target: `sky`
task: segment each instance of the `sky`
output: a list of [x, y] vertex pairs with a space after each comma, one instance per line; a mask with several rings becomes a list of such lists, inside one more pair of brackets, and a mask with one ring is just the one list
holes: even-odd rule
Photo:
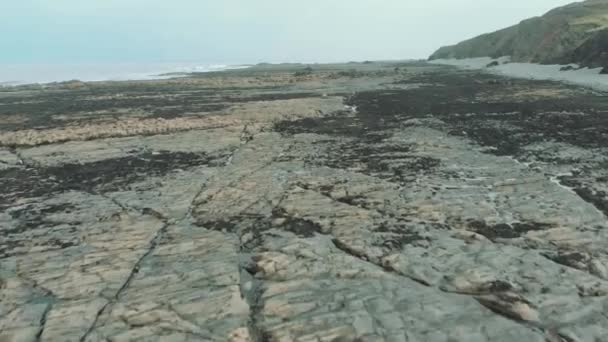
[[392, 59], [425, 58], [442, 45], [453, 44], [468, 38], [515, 24], [524, 19], [542, 14], [555, 7], [567, 4], [573, 0], [295, 0], [0, 0], [0, 64], [57, 63], [119, 63], [196, 62], [230, 64], [268, 62], [329, 62]]

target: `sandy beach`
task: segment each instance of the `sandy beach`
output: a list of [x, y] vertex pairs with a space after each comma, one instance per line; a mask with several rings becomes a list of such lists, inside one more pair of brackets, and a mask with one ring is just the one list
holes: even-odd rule
[[[608, 75], [600, 74], [602, 68], [582, 68], [576, 64], [560, 65], [545, 65], [530, 63], [519, 63], [511, 62], [509, 57], [496, 58], [482, 57], [480, 58], [456, 59], [437, 59], [429, 62], [433, 64], [450, 65], [471, 70], [484, 70], [490, 73], [512, 77], [542, 80], [550, 80], [559, 81], [571, 84], [589, 87], [603, 91], [608, 91]], [[559, 70], [568, 66], [572, 67], [572, 70], [565, 71]], [[496, 66], [486, 67], [494, 62], [499, 63]]]

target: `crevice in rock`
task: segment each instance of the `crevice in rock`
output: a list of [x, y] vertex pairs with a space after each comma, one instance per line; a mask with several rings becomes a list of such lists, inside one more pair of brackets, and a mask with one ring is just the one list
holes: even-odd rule
[[255, 136], [255, 132], [250, 132], [248, 128], [250, 126], [247, 124], [245, 124], [242, 131], [241, 130], [240, 139], [241, 146], [236, 148], [231, 152], [226, 161], [224, 165], [224, 167], [225, 167], [231, 164], [233, 159], [234, 155], [241, 150], [242, 146], [243, 146], [249, 143], [254, 140]]
[[531, 303], [521, 296], [515, 293], [506, 291], [508, 292], [501, 292], [488, 295], [472, 296], [479, 304], [496, 314], [539, 333], [546, 336], [551, 332], [551, 329], [545, 326], [540, 319], [537, 312], [532, 308]]
[[55, 294], [50, 290], [42, 286], [36, 281], [29, 278], [18, 273], [15, 275], [22, 280], [29, 286], [45, 294], [43, 295], [55, 299], [57, 298]]
[[262, 319], [264, 304], [263, 296], [264, 288], [263, 281], [250, 273], [248, 269], [249, 257], [247, 254], [240, 254], [241, 259], [239, 264], [240, 284], [241, 297], [245, 299], [249, 306], [249, 310], [248, 327], [251, 338], [253, 342], [265, 342], [269, 341], [268, 334], [262, 326]]
[[[197, 195], [194, 199], [193, 205], [197, 205], [201, 206], [206, 204], [213, 200], [215, 196], [221, 192], [226, 188], [230, 188], [239, 183], [250, 176], [262, 170], [272, 164], [274, 160], [270, 160], [272, 161], [267, 162], [260, 166], [252, 170], [246, 174], [239, 177], [235, 180], [226, 185], [215, 192], [209, 195], [204, 199], [195, 204], [196, 200], [203, 191]], [[210, 222], [208, 221], [199, 219], [195, 220], [195, 224], [199, 226], [204, 226], [206, 222]], [[233, 216], [238, 217], [238, 214]]]
[[247, 325], [250, 335], [252, 342], [265, 342], [269, 341], [267, 334], [262, 327], [262, 314], [264, 306], [263, 296], [264, 288], [264, 283], [262, 279], [255, 277], [254, 261], [252, 260], [253, 252], [261, 243], [262, 239], [258, 230], [251, 228], [251, 232], [254, 236], [252, 243], [243, 242], [243, 234], [250, 229], [245, 229], [236, 235], [240, 240], [238, 265], [240, 286], [239, 287], [241, 296], [247, 303], [249, 307], [249, 315]]
[[164, 223], [149, 243], [149, 245], [146, 251], [137, 261], [131, 270], [127, 278], [111, 299], [98, 311], [92, 324], [81, 338], [80, 341], [84, 342], [86, 339], [95, 328], [100, 317], [104, 312], [112, 307], [120, 298], [122, 294], [129, 286], [134, 277], [138, 273], [141, 266], [145, 260], [156, 248], [160, 242], [169, 226], [166, 220], [161, 214], [148, 208], [142, 210], [142, 215], [147, 211], [155, 213], [153, 216], [163, 218]]
[[[262, 244], [262, 232], [265, 228], [258, 228], [264, 226], [259, 220], [255, 220], [249, 224], [249, 228], [241, 230], [237, 235], [240, 241], [239, 252], [239, 263], [240, 287], [241, 297], [246, 300], [249, 308], [248, 328], [252, 342], [267, 342], [271, 340], [269, 334], [262, 326], [263, 320], [264, 298], [263, 300], [264, 286], [264, 280], [255, 276], [255, 262], [251, 259], [256, 248]], [[273, 213], [279, 210], [281, 204], [286, 197], [288, 192], [286, 190], [272, 210]], [[243, 235], [248, 232], [253, 235], [251, 241], [243, 241]]]
[[303, 189], [315, 192], [335, 202], [359, 209], [365, 209], [371, 211], [375, 211], [381, 214], [379, 211], [373, 208], [370, 208], [364, 205], [366, 203], [360, 203], [365, 197], [361, 195], [349, 195], [347, 187], [345, 190], [345, 196], [341, 197], [332, 197], [330, 193], [331, 188], [333, 188], [333, 185], [327, 186], [328, 185], [321, 186], [317, 189], [312, 188], [310, 185], [299, 181], [296, 185]]
[[[195, 196], [191, 204], [191, 208], [189, 209], [189, 213], [191, 216], [194, 205], [203, 205], [213, 200], [216, 195], [225, 189], [233, 186], [241, 182], [248, 177], [265, 168], [272, 164], [275, 160], [273, 159], [269, 161], [264, 163], [260, 166], [241, 176], [226, 185], [215, 192], [209, 195], [203, 200], [197, 202], [198, 197], [203, 193], [203, 189]], [[242, 142], [241, 147], [234, 149], [223, 166], [225, 167], [229, 166], [232, 162], [233, 157], [241, 150], [242, 146], [248, 144], [254, 139], [255, 135], [254, 135], [248, 140]], [[202, 223], [195, 220], [197, 225], [202, 225]]]
[[40, 322], [40, 328], [36, 336], [36, 341], [40, 341], [45, 328], [46, 328], [46, 324], [49, 312], [52, 310], [53, 304], [49, 303], [46, 308], [41, 317]]
[[593, 257], [583, 252], [574, 251], [566, 252], [560, 252], [555, 253], [550, 253], [546, 252], [540, 253], [541, 256], [554, 263], [560, 266], [566, 267], [578, 271], [583, 272], [602, 281], [607, 281], [596, 273], [592, 272], [591, 262]]
[[[251, 335], [254, 341], [265, 341], [265, 333], [259, 328], [258, 321], [263, 305], [261, 302], [261, 295], [262, 289], [261, 281], [251, 276], [247, 270], [247, 264], [249, 260], [248, 252], [244, 246], [240, 246], [238, 270], [239, 269], [240, 282], [239, 287], [241, 295], [248, 303], [250, 312], [248, 326]], [[123, 286], [117, 293], [114, 300], [118, 300], [122, 291], [127, 288], [138, 267], [141, 263], [154, 249], [167, 228], [166, 224], [161, 230], [157, 236], [151, 243], [151, 247], [135, 266], [133, 271]], [[246, 124], [241, 134], [241, 146], [232, 150], [222, 167], [225, 167], [231, 164], [234, 156], [240, 151], [242, 147], [250, 142], [254, 139], [255, 134], [249, 132]], [[184, 216], [177, 221], [182, 221], [192, 217], [193, 212], [196, 206], [201, 204], [196, 201], [204, 191], [209, 183], [204, 182], [193, 197]], [[266, 162], [261, 168], [254, 170], [246, 176], [239, 178], [236, 182], [240, 181], [249, 175], [271, 164]], [[150, 209], [148, 209], [152, 214], [156, 213], [162, 217], [162, 215]], [[98, 315], [99, 317], [106, 308], [103, 308]], [[171, 307], [169, 308], [179, 316], [179, 314]], [[200, 337], [209, 338], [209, 336], [197, 336]], [[210, 197], [207, 201], [211, 200]]]
[[196, 199], [202, 194], [205, 189], [207, 185], [207, 182], [204, 182], [199, 188], [199, 189], [196, 194], [192, 197], [192, 200], [191, 200], [187, 210], [186, 213], [182, 219], [186, 219], [187, 217], [191, 217], [195, 204]]
[[[120, 207], [123, 212], [125, 212], [129, 211], [129, 208], [125, 205], [114, 198], [103, 193], [92, 190], [85, 191], [92, 195], [94, 195], [102, 197], [110, 201], [117, 206]], [[142, 211], [140, 210], [136, 210], [137, 212]]]
[[[339, 240], [333, 237], [332, 242], [335, 247], [347, 254], [348, 254], [356, 258], [375, 265], [378, 266], [370, 261], [368, 257], [365, 254], [355, 250], [350, 247]], [[383, 268], [385, 267], [379, 266]]]
[[561, 341], [559, 342], [575, 342], [577, 341], [573, 338], [564, 334], [558, 334], [559, 338], [561, 338]]
[[545, 330], [545, 336], [546, 342], [575, 342], [575, 340], [564, 334], [558, 332], [556, 328], [550, 328]]
[[141, 256], [132, 269], [129, 275], [126, 280], [121, 287], [116, 293], [113, 300], [118, 300], [124, 291], [127, 289], [135, 275], [139, 272], [140, 267], [147, 257], [155, 250], [167, 229], [169, 225], [165, 223], [157, 232], [155, 236], [151, 241], [149, 246], [146, 252]]
[[95, 317], [92, 323], [82, 336], [80, 337], [79, 342], [85, 342], [87, 338], [92, 332], [95, 328], [100, 317], [106, 309], [110, 304], [110, 302], [108, 302], [102, 306], [97, 312]]
[[339, 240], [340, 239], [333, 238], [332, 241], [335, 247], [343, 252], [361, 260], [371, 264], [382, 269], [386, 272], [394, 274], [411, 280], [427, 287], [431, 287], [431, 284], [424, 280], [397, 272], [397, 271], [392, 268], [387, 266], [380, 263], [375, 262], [366, 255], [349, 247], [349, 246]]
[[[133, 211], [141, 213], [143, 215], [153, 216], [164, 223], [162, 227], [157, 231], [154, 237], [150, 242], [147, 250], [138, 260], [135, 264], [126, 280], [112, 298], [103, 306], [98, 311], [92, 324], [80, 339], [81, 342], [85, 341], [87, 338], [97, 326], [98, 321], [102, 314], [114, 305], [120, 298], [122, 294], [129, 286], [134, 277], [138, 273], [141, 266], [147, 257], [154, 252], [165, 234], [169, 226], [170, 226], [169, 221], [162, 213], [150, 208], [132, 208], [120, 202], [114, 198], [103, 193], [91, 190], [89, 193], [106, 198], [119, 207], [124, 211]], [[184, 220], [191, 215], [196, 199], [204, 190], [206, 183], [203, 183], [191, 202], [186, 213], [179, 221]]]
[[186, 322], [201, 330], [197, 331], [174, 329], [175, 330], [169, 329], [164, 329], [162, 330], [172, 331], [185, 332], [198, 338], [205, 341], [209, 340], [213, 340], [213, 336], [209, 333], [205, 333], [198, 324], [189, 319], [185, 318], [179, 311], [175, 309], [173, 305], [169, 303], [166, 308], [176, 315], [181, 321]]

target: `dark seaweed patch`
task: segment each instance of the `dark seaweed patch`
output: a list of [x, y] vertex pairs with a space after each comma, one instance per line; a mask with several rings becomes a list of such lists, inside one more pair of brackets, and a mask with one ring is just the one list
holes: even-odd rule
[[394, 234], [390, 236], [383, 236], [381, 241], [373, 244], [375, 246], [383, 247], [391, 251], [397, 251], [401, 250], [405, 246], [410, 245], [418, 241], [423, 241], [428, 239], [421, 236], [417, 233], [402, 233], [400, 234]]
[[440, 165], [440, 160], [431, 157], [414, 155], [408, 153], [406, 146], [396, 150], [394, 146], [388, 146], [380, 144], [368, 144], [362, 142], [359, 144], [338, 144], [328, 145], [326, 149], [326, 155], [319, 158], [310, 158], [306, 160], [307, 163], [315, 165], [327, 166], [332, 168], [349, 170], [384, 179], [399, 183], [406, 183], [412, 181], [418, 173], [430, 173]]
[[204, 221], [197, 224], [208, 229], [219, 231], [232, 233], [236, 232], [236, 231], [238, 227], [238, 223], [233, 220], [217, 220], [213, 221]]
[[197, 115], [201, 113], [210, 112], [221, 111], [230, 107], [226, 104], [204, 104], [195, 106], [187, 105], [168, 107], [152, 108], [150, 109], [151, 115], [147, 116], [153, 118], [158, 118], [171, 119], [186, 116], [187, 114], [196, 113]]
[[503, 224], [489, 225], [485, 221], [471, 220], [468, 224], [470, 230], [482, 235], [493, 241], [500, 238], [505, 239], [514, 239], [526, 234], [527, 232], [532, 231], [545, 230], [551, 228], [551, 225], [543, 223], [524, 222], [524, 223]]
[[[154, 117], [174, 117], [187, 113], [198, 113], [226, 107], [218, 102], [215, 92], [207, 90], [199, 91], [195, 93], [181, 94], [175, 90], [168, 94], [157, 91], [139, 91], [136, 86], [119, 93], [117, 89], [74, 90], [67, 92], [43, 92], [36, 94], [35, 98], [21, 97], [3, 98], [3, 104], [0, 108], [0, 116], [21, 113], [26, 116], [27, 122], [23, 124], [0, 125], [0, 129], [23, 129], [35, 127], [55, 127], [62, 126], [69, 122], [75, 122], [86, 121], [93, 118], [97, 120], [105, 118], [114, 119], [118, 116], [129, 116], [124, 114], [118, 114], [118, 111], [133, 110], [148, 112]], [[66, 120], [53, 120], [54, 115], [62, 115]]]
[[24, 232], [31, 229], [43, 228], [47, 228], [63, 224], [59, 222], [52, 221], [46, 218], [50, 214], [60, 212], [68, 212], [75, 207], [69, 203], [61, 203], [63, 204], [51, 205], [40, 207], [41, 206], [31, 204], [19, 209], [9, 211], [9, 215], [15, 220], [17, 220], [17, 224], [11, 229], [3, 229], [2, 233], [7, 236]]
[[559, 178], [561, 184], [571, 187], [577, 194], [580, 197], [585, 201], [593, 205], [594, 206], [605, 215], [608, 216], [608, 194], [604, 191], [601, 190], [597, 191], [590, 188], [586, 186], [580, 181], [574, 177], [564, 176]]
[[240, 234], [251, 233], [253, 236], [253, 245], [258, 245], [262, 237], [262, 233], [271, 229], [277, 229], [291, 232], [301, 237], [311, 237], [318, 233], [323, 234], [322, 226], [310, 220], [299, 218], [289, 215], [283, 210], [275, 208], [269, 217], [250, 215], [238, 215], [219, 220], [208, 221], [203, 219], [198, 221], [196, 224], [205, 228], [214, 230]]
[[[560, 98], [499, 101], [484, 98], [484, 94], [507, 95], [516, 90], [523, 92], [543, 86], [549, 86], [555, 89], [568, 89], [572, 87], [552, 82], [517, 79], [509, 80], [507, 84], [494, 76], [469, 71], [455, 72], [429, 73], [413, 77], [409, 82], [413, 82], [436, 85], [406, 90], [372, 91], [357, 93], [348, 100], [348, 104], [358, 107], [358, 116], [363, 121], [382, 123], [399, 121], [414, 118], [436, 117], [450, 125], [452, 133], [469, 137], [484, 146], [493, 147], [489, 152], [501, 155], [511, 155], [519, 153], [520, 148], [531, 143], [549, 140], [564, 142], [583, 147], [599, 147], [608, 145], [608, 102], [604, 96], [597, 94], [577, 92], [566, 98]], [[495, 79], [503, 86], [497, 89]]]
[[272, 228], [271, 219], [272, 218], [261, 215], [249, 214], [228, 215], [221, 219], [210, 220], [205, 217], [205, 213], [200, 212], [196, 214], [197, 219], [195, 222], [196, 225], [208, 229], [230, 233], [238, 235], [241, 238], [247, 234], [251, 234], [251, 238], [247, 241], [244, 241], [241, 247], [244, 251], [251, 251], [260, 245], [261, 245], [263, 238], [263, 233], [271, 229]]
[[601, 211], [608, 217], [608, 194], [604, 191], [594, 191], [588, 188], [584, 187], [585, 188], [574, 188], [575, 192], [584, 200], [594, 205], [597, 209]]
[[[280, 208], [275, 208], [272, 212], [272, 219], [275, 224], [271, 224], [273, 228], [289, 231], [301, 237], [311, 237], [318, 233], [323, 234], [323, 230], [320, 225], [310, 220], [302, 218], [295, 217], [289, 214], [284, 210]], [[302, 186], [306, 187], [303, 183]], [[275, 223], [278, 222], [278, 225]]]
[[409, 230], [405, 223], [399, 222], [383, 222], [374, 228], [374, 232], [380, 233], [379, 241], [374, 243], [375, 246], [383, 247], [393, 251], [397, 251], [408, 245], [414, 244], [419, 241], [429, 241], [428, 237], [421, 236], [418, 232]]
[[498, 292], [502, 292], [509, 291], [513, 289], [513, 286], [509, 283], [501, 280], [497, 280], [492, 282], [487, 286], [489, 292], [493, 293]]
[[291, 232], [301, 237], [313, 237], [317, 233], [323, 233], [322, 228], [320, 225], [309, 220], [299, 218], [291, 217], [287, 217], [283, 223], [278, 228]]
[[215, 158], [209, 156], [205, 153], [165, 152], [149, 153], [83, 164], [67, 164], [54, 167], [50, 167], [45, 170], [49, 176], [56, 179], [63, 188], [87, 190], [93, 188], [98, 188], [102, 191], [114, 191], [123, 188], [129, 184], [146, 176], [155, 176], [164, 175], [173, 170], [187, 168], [196, 166], [213, 164]]
[[15, 198], [37, 197], [49, 194], [71, 190], [108, 192], [128, 188], [129, 184], [151, 176], [161, 176], [173, 171], [202, 165], [215, 166], [222, 166], [230, 153], [227, 150], [217, 155], [208, 155], [204, 153], [169, 152], [165, 151], [156, 153], [144, 153], [136, 155], [81, 164], [66, 164], [57, 166], [21, 169], [14, 168], [0, 171], [0, 186], [5, 194], [0, 200], [0, 208], [10, 206]]
[[59, 248], [60, 249], [64, 249], [75, 246], [78, 246], [78, 243], [73, 241], [62, 241], [57, 239], [53, 239], [48, 242], [48, 245], [55, 246]]
[[411, 154], [408, 146], [383, 143], [384, 139], [390, 134], [385, 130], [398, 127], [399, 121], [393, 117], [384, 117], [376, 120], [368, 116], [357, 115], [353, 116], [346, 112], [337, 112], [321, 118], [307, 118], [291, 121], [283, 121], [275, 124], [274, 130], [286, 134], [312, 133], [340, 137], [346, 137], [353, 140], [346, 142], [329, 141], [320, 143], [324, 148], [324, 154], [309, 157], [305, 157], [305, 162], [312, 165], [323, 166], [339, 169], [345, 169], [401, 183], [409, 182], [418, 172], [430, 172], [440, 164], [440, 160], [430, 157]]
[[317, 118], [304, 118], [291, 121], [289, 120], [277, 122], [274, 126], [275, 131], [285, 134], [294, 134], [311, 133], [323, 135], [340, 136], [359, 137], [366, 134], [364, 127], [360, 126], [357, 118], [349, 116], [347, 112], [335, 112], [328, 116]]
[[[46, 232], [56, 227], [61, 226], [61, 232], [71, 231], [83, 223], [76, 221], [70, 221], [62, 222], [49, 217], [51, 214], [63, 212], [70, 213], [75, 207], [72, 203], [50, 204], [43, 203], [29, 204], [22, 207], [10, 209], [7, 212], [15, 222], [8, 228], [0, 228], [0, 232], [5, 238], [2, 244], [0, 244], [0, 258], [3, 258], [18, 254], [18, 249], [26, 245], [26, 241], [28, 241], [34, 236], [38, 235], [42, 239], [35, 239], [35, 245], [49, 247], [55, 249], [63, 249], [78, 245], [78, 241], [73, 241], [72, 237], [61, 234], [57, 234], [58, 237], [45, 240]], [[31, 231], [36, 231], [32, 234], [23, 234]]]
[[249, 96], [226, 96], [222, 97], [223, 101], [234, 103], [249, 102], [256, 102], [271, 101], [284, 100], [297, 99], [319, 97], [321, 96], [317, 93], [312, 93], [308, 92], [302, 93], [278, 92], [274, 92], [268, 93], [257, 94]]
[[590, 260], [589, 256], [583, 253], [577, 252], [560, 252], [558, 253], [543, 253], [542, 255], [547, 258], [559, 264], [581, 270], [587, 270], [588, 267], [587, 264]]

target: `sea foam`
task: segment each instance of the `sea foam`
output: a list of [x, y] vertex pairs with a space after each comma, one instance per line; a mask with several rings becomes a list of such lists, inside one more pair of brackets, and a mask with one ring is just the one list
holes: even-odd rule
[[189, 63], [123, 63], [111, 64], [0, 64], [0, 87], [28, 84], [41, 84], [74, 80], [87, 81], [115, 81], [165, 79], [182, 76], [192, 73], [210, 72], [244, 68], [249, 67], [245, 65], [209, 64]]

